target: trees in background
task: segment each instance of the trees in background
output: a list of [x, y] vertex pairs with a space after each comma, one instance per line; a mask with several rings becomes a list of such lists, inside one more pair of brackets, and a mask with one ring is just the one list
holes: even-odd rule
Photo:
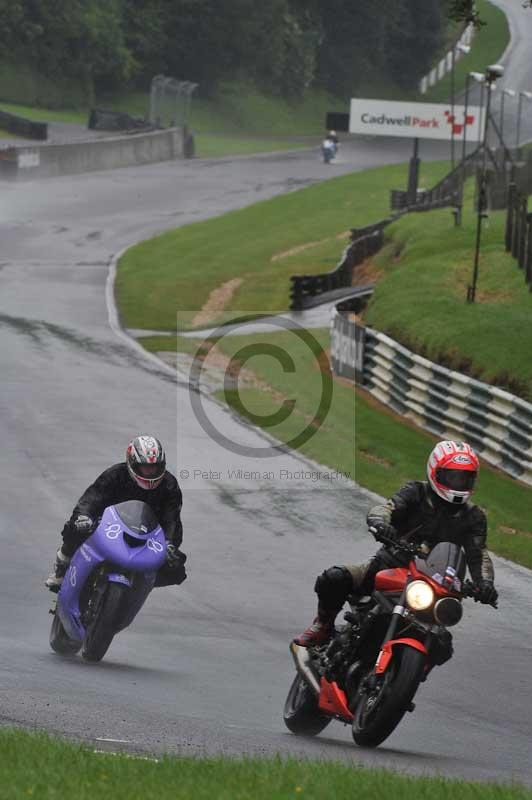
[[48, 77], [67, 75], [82, 81], [89, 98], [94, 89], [114, 88], [132, 80], [145, 86], [153, 75], [161, 72], [200, 83], [203, 93], [213, 93], [221, 81], [234, 78], [250, 80], [264, 90], [297, 98], [310, 86], [320, 86], [345, 97], [378, 83], [392, 82], [408, 89], [415, 86], [417, 80], [429, 67], [445, 33], [446, 15], [450, 10], [456, 17], [470, 0], [293, 0], [83, 0], [0, 0], [0, 43], [4, 57], [28, 64]]

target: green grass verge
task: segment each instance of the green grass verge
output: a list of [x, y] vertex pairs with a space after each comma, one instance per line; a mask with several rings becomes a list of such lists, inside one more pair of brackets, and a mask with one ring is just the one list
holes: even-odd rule
[[505, 211], [491, 213], [482, 235], [476, 304], [466, 304], [466, 292], [472, 276], [476, 222], [476, 216], [472, 208], [472, 188], [470, 185], [464, 208], [463, 224], [460, 228], [451, 227], [449, 210], [406, 216], [386, 230], [391, 243], [373, 260], [384, 272], [365, 313], [366, 322], [427, 357], [485, 381], [497, 384], [528, 399], [532, 399], [532, 327], [530, 323], [532, 312], [532, 296], [514, 259], [504, 252]]
[[532, 793], [523, 787], [464, 782], [439, 778], [416, 778], [376, 769], [368, 769], [341, 763], [316, 763], [291, 759], [234, 759], [214, 758], [200, 759], [167, 757], [154, 761], [118, 755], [96, 754], [86, 747], [20, 731], [2, 730], [0, 734], [0, 753], [3, 800], [19, 800], [33, 797], [37, 800], [50, 800], [61, 797], [74, 797], [78, 800], [92, 800], [99, 797], [112, 797], [116, 800], [171, 800], [194, 798], [198, 800], [290, 800], [297, 798], [312, 800], [350, 800], [354, 797], [367, 798], [390, 795], [395, 800], [409, 800], [414, 797], [424, 800], [530, 800]]
[[318, 152], [319, 141], [316, 139], [306, 142], [283, 139], [244, 138], [236, 136], [217, 136], [205, 134], [197, 134], [195, 138], [196, 157], [207, 158], [252, 154], [264, 152], [284, 151], [314, 146]]
[[[498, 62], [510, 41], [510, 36], [506, 14], [487, 0], [477, 0], [476, 4], [482, 19], [486, 24], [476, 31], [470, 53], [457, 60], [455, 67], [455, 90], [457, 94], [465, 88], [466, 75], [471, 71], [484, 72], [487, 65]], [[451, 78], [449, 73], [434, 86], [429, 89], [426, 94], [419, 97], [420, 100], [428, 102], [449, 102], [451, 95]]]
[[[364, 226], [389, 214], [389, 189], [406, 185], [406, 165], [396, 165], [350, 174], [199, 223], [179, 228], [130, 249], [119, 262], [116, 286], [117, 300], [125, 326], [161, 330], [175, 330], [177, 314], [180, 318], [180, 327], [184, 327], [202, 307], [212, 291], [231, 279], [240, 278], [242, 283], [226, 306], [226, 315], [234, 311], [272, 313], [287, 309], [290, 275], [302, 272], [322, 272], [330, 269], [337, 263], [346, 240], [340, 241], [337, 237], [354, 226]], [[445, 173], [445, 163], [422, 164], [422, 185], [431, 186]]]
[[64, 122], [86, 125], [88, 120], [88, 111], [64, 110], [46, 109], [4, 102], [0, 101], [0, 110], [26, 118], [33, 121]]
[[[299, 140], [276, 138], [261, 139], [260, 137], [247, 138], [239, 134], [218, 136], [201, 133], [195, 136], [196, 152], [197, 157], [207, 158], [251, 154], [263, 152], [283, 151], [312, 146], [318, 147], [319, 142], [316, 137], [308, 142]], [[0, 110], [8, 112], [35, 121], [62, 122], [78, 124], [85, 126], [88, 120], [88, 111], [65, 111], [37, 108], [0, 102]], [[127, 110], [131, 113], [143, 116], [145, 112], [140, 110], [141, 106], [147, 102], [147, 97], [132, 94], [130, 102], [126, 97], [101, 103], [102, 107], [107, 107], [116, 110]], [[0, 131], [0, 138], [17, 138], [7, 132]]]
[[[347, 473], [361, 485], [385, 496], [391, 495], [407, 480], [424, 478], [424, 464], [436, 438], [405, 423], [401, 418], [387, 412], [367, 394], [354, 389], [344, 381], [334, 380], [330, 410], [321, 426], [312, 438], [297, 448], [306, 456], [343, 473]], [[284, 372], [277, 360], [270, 355], [255, 355], [246, 364], [261, 384], [240, 390], [240, 398], [246, 416], [281, 442], [290, 442], [311, 422], [319, 405], [322, 391], [322, 376], [315, 357], [307, 345], [291, 333], [280, 333], [224, 337], [218, 345], [232, 359], [242, 347], [252, 345], [259, 349], [263, 344], [279, 346], [293, 359], [296, 373]], [[532, 491], [484, 463], [480, 474], [475, 500], [487, 511], [489, 523], [489, 548], [500, 554], [532, 569]], [[201, 341], [180, 337], [147, 337], [139, 341], [150, 351], [178, 351], [194, 354]], [[287, 419], [272, 425], [267, 417], [276, 413], [286, 399], [296, 400], [293, 411]], [[324, 350], [328, 350], [330, 339], [329, 330], [318, 330], [311, 333]], [[240, 413], [243, 408], [234, 393], [220, 394], [220, 398]]]

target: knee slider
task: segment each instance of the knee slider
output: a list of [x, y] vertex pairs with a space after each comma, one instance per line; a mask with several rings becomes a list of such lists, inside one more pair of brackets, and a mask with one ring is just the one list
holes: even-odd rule
[[348, 569], [343, 567], [334, 566], [324, 571], [317, 579], [314, 588], [318, 596], [319, 600], [329, 605], [343, 605], [347, 597], [353, 591], [353, 584], [352, 577]]

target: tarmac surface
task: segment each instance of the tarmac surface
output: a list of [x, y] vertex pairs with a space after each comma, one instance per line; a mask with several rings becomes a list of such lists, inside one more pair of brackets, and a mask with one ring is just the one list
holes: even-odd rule
[[[455, 630], [456, 658], [433, 674], [419, 692], [416, 709], [377, 752], [355, 748], [348, 729], [335, 722], [315, 741], [296, 738], [285, 730], [281, 710], [294, 672], [287, 644], [314, 616], [314, 576], [330, 564], [364, 560], [376, 550], [365, 528], [365, 515], [374, 498], [347, 478], [333, 477], [297, 456], [281, 452], [267, 459], [258, 450], [271, 447], [263, 435], [206, 398], [203, 405], [212, 429], [200, 424], [187, 383], [141, 354], [110, 329], [104, 293], [110, 258], [124, 247], [166, 229], [205, 218], [345, 172], [407, 159], [411, 142], [380, 139], [346, 144], [333, 169], [320, 164], [316, 152], [166, 164], [31, 183], [5, 184], [0, 201], [1, 260], [0, 265], [0, 402], [2, 499], [0, 517], [2, 560], [0, 639], [0, 721], [82, 738], [100, 749], [193, 754], [264, 755], [281, 754], [390, 767], [411, 773], [531, 783], [530, 626], [532, 611], [530, 572], [497, 560], [500, 611], [468, 603], [463, 623]], [[184, 491], [184, 549], [189, 555], [189, 578], [182, 587], [155, 591], [131, 627], [118, 636], [99, 666], [53, 655], [48, 644], [50, 596], [41, 585], [59, 541], [58, 533], [79, 494], [110, 462], [119, 461], [132, 434], [150, 430], [166, 443], [170, 469], [176, 472]], [[427, 152], [434, 157], [443, 150], [433, 146]]]

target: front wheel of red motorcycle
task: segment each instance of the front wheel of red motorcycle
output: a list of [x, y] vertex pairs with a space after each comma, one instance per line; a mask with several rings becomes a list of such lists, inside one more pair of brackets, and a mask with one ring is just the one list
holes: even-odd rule
[[352, 727], [353, 740], [361, 747], [377, 747], [392, 733], [410, 707], [424, 673], [426, 656], [418, 650], [404, 646], [396, 650], [392, 661], [376, 687], [362, 690], [357, 700]]
[[321, 713], [318, 706], [318, 699], [302, 677], [298, 673], [291, 686], [285, 703], [283, 717], [287, 728], [295, 735], [314, 736], [320, 733], [330, 722], [332, 718]]

